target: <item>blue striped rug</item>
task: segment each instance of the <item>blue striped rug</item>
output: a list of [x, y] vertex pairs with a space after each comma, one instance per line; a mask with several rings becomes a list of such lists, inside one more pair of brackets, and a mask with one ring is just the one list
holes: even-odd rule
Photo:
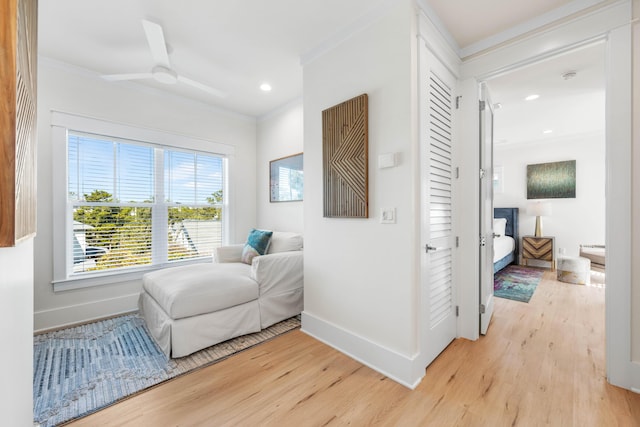
[[34, 336], [33, 385], [34, 411], [34, 421], [45, 427], [55, 425], [90, 414], [137, 392], [200, 367], [220, 361], [228, 356], [300, 326], [298, 317], [285, 320], [257, 333], [236, 338], [216, 345], [179, 359], [167, 359], [149, 335], [142, 319], [136, 315], [128, 315], [89, 324]]

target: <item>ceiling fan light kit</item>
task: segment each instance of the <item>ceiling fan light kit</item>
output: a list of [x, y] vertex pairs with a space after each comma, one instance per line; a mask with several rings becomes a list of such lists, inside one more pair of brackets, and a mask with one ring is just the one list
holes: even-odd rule
[[157, 81], [161, 83], [168, 84], [173, 84], [177, 83], [178, 77], [176, 72], [166, 67], [160, 65], [156, 65], [158, 66], [153, 67], [152, 72], [153, 78]]

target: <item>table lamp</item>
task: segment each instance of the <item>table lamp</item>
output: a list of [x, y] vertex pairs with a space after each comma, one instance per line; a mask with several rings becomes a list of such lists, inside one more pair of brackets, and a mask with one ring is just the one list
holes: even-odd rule
[[551, 216], [551, 203], [545, 201], [543, 202], [532, 202], [528, 204], [527, 209], [527, 214], [532, 216], [536, 216], [535, 237], [542, 237], [542, 227], [541, 216]]

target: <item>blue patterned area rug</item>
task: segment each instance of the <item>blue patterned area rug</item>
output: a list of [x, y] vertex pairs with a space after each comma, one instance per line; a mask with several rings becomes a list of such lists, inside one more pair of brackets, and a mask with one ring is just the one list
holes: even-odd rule
[[528, 303], [541, 279], [545, 271], [539, 269], [515, 265], [511, 264], [498, 272], [494, 276], [494, 296]]
[[278, 323], [260, 332], [232, 339], [179, 359], [168, 359], [157, 346], [147, 331], [142, 319], [134, 314], [34, 336], [33, 385], [34, 411], [34, 421], [44, 426], [52, 426], [85, 416], [147, 388], [191, 371], [220, 361], [231, 355], [299, 327], [301, 321], [296, 317]]

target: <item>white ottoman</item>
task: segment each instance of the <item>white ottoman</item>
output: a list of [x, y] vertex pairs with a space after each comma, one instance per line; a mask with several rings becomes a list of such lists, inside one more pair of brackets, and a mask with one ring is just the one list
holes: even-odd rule
[[568, 256], [560, 255], [557, 260], [557, 280], [564, 282], [584, 285], [590, 283], [590, 276], [591, 262], [588, 258]]

